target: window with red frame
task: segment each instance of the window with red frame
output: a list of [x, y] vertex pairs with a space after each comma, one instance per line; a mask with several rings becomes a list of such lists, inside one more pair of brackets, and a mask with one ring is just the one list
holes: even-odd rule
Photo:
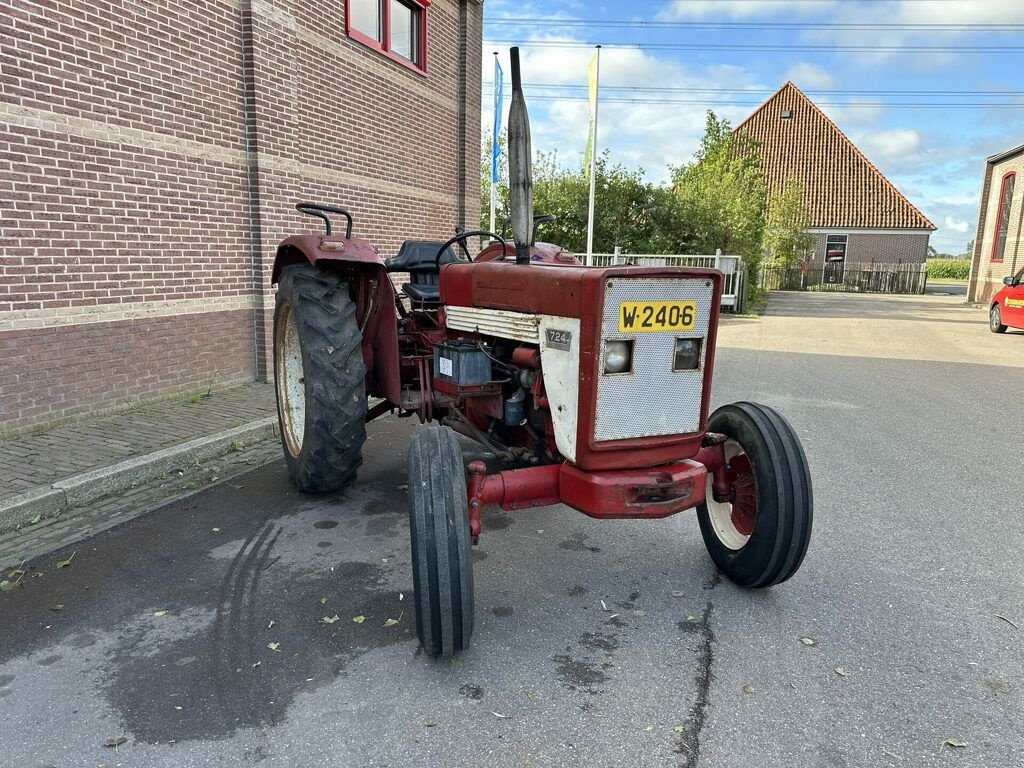
[[348, 36], [378, 51], [399, 63], [420, 71], [426, 71], [427, 37], [426, 15], [430, 0], [346, 0], [346, 31]]
[[1015, 173], [1009, 173], [1003, 177], [1001, 187], [992, 256], [992, 261], [1003, 262], [1010, 219], [1011, 209], [1015, 183]]

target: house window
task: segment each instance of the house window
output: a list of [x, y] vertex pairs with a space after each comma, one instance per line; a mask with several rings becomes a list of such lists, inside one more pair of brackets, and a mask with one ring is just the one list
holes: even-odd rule
[[427, 9], [431, 0], [346, 0], [346, 31], [349, 37], [383, 54], [389, 58], [405, 66], [421, 72], [426, 72], [427, 34]]
[[1015, 173], [1008, 173], [1003, 177], [1001, 187], [994, 238], [993, 250], [991, 260], [998, 262], [1003, 262], [1010, 219], [1010, 213], [1015, 183]]

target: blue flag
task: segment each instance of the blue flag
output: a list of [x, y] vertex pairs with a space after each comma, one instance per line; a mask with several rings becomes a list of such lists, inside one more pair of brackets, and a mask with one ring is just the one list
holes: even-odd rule
[[494, 111], [492, 145], [492, 171], [491, 180], [494, 185], [500, 181], [500, 163], [501, 149], [499, 139], [501, 130], [503, 98], [503, 71], [496, 57], [493, 89], [494, 93]]

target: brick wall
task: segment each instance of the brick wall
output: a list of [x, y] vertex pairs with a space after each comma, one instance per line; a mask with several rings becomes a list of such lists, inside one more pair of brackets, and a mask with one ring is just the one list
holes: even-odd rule
[[0, 7], [3, 40], [0, 85], [0, 433], [51, 421], [97, 408], [267, 375], [267, 330], [274, 302], [269, 279], [276, 242], [291, 233], [316, 230], [318, 223], [291, 210], [300, 199], [344, 204], [356, 215], [356, 233], [373, 241], [387, 256], [407, 237], [446, 238], [457, 223], [475, 222], [479, 205], [480, 46], [482, 9], [472, 0], [434, 0], [428, 12], [430, 42], [427, 75], [411, 71], [344, 36], [344, 0], [183, 0], [173, 3], [108, 0], [90, 3], [11, 0]]
[[[893, 263], [922, 263], [926, 261], [930, 232], [910, 231], [905, 233], [881, 232], [853, 232], [837, 230], [831, 234], [848, 236], [846, 258], [847, 264]], [[824, 262], [828, 234], [816, 232], [813, 236], [814, 268], [820, 268]]]
[[[1005, 276], [1018, 274], [1024, 267], [1024, 152], [993, 163], [986, 163], [970, 281], [968, 287], [968, 300], [984, 303], [990, 302], [993, 295], [1002, 288], [1002, 280]], [[1017, 173], [1011, 205], [1008, 234], [1002, 263], [992, 261], [995, 232], [1003, 176], [1011, 172]]]

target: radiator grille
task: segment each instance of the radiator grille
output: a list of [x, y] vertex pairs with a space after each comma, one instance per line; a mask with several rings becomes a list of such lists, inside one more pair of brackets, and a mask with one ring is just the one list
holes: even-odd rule
[[[611, 278], [605, 286], [594, 439], [601, 441], [693, 433], [699, 430], [707, 339], [714, 289], [714, 283], [708, 278], [655, 278], [635, 279]], [[689, 331], [620, 333], [618, 329], [619, 306], [622, 302], [643, 301], [672, 301], [691, 300], [697, 303], [697, 315], [694, 328]], [[606, 340], [624, 339], [633, 341], [633, 364], [631, 373], [611, 375], [603, 374], [604, 347]], [[704, 338], [700, 368], [692, 371], [673, 371], [673, 353], [676, 337]]]

